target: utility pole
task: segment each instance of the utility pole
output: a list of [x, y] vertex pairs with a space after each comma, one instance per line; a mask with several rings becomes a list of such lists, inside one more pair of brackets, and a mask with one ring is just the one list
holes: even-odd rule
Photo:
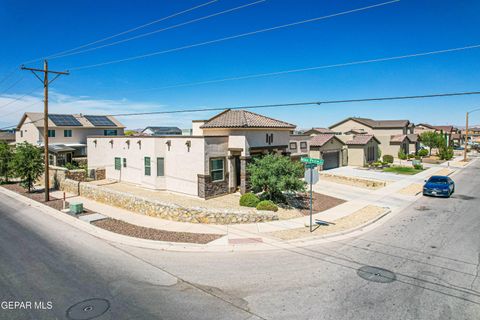
[[465, 139], [464, 156], [464, 161], [467, 161], [467, 157], [468, 141], [468, 128], [469, 116], [469, 112], [467, 112], [466, 115], [466, 122]]
[[[49, 201], [49, 189], [50, 185], [49, 180], [49, 166], [48, 133], [49, 129], [48, 124], [48, 88], [49, 84], [55, 80], [61, 75], [69, 75], [68, 71], [59, 72], [61, 71], [52, 71], [48, 69], [48, 61], [44, 60], [44, 69], [27, 68], [22, 65], [21, 68], [23, 70], [29, 70], [43, 83], [44, 87], [44, 114], [43, 118], [44, 122], [44, 130], [43, 134], [44, 146], [44, 162], [45, 170], [44, 174], [45, 178], [44, 182], [45, 188], [45, 202]], [[48, 74], [50, 73], [55, 74], [55, 76], [50, 82], [48, 79]], [[43, 79], [36, 73], [41, 71], [43, 74]]]

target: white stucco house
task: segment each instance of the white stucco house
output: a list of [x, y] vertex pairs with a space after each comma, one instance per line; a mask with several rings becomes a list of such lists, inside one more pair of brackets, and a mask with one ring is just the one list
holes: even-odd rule
[[242, 194], [248, 190], [248, 182], [246, 166], [252, 157], [270, 152], [288, 155], [290, 135], [295, 128], [292, 124], [248, 111], [228, 109], [207, 120], [197, 120], [192, 123], [192, 135], [150, 136], [114, 137], [96, 136], [87, 138], [89, 170], [106, 169], [106, 178], [133, 183], [143, 187], [185, 194], [202, 198], [209, 198], [241, 190]]
[[[92, 135], [113, 136], [123, 136], [125, 127], [114, 117], [110, 116], [73, 114], [49, 114], [48, 125], [48, 134], [50, 161], [50, 165], [63, 165], [68, 162], [71, 162], [74, 157], [85, 157], [87, 154], [87, 137]], [[44, 127], [43, 113], [26, 112], [22, 117], [16, 128], [15, 137], [15, 143], [27, 142], [37, 146], [43, 147], [44, 143], [43, 139]]]

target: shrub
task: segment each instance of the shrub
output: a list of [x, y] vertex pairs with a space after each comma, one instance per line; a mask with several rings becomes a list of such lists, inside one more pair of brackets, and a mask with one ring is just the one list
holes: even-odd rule
[[263, 200], [258, 203], [256, 207], [257, 210], [264, 210], [271, 211], [275, 212], [278, 211], [278, 207], [275, 204], [275, 203], [270, 200]]
[[407, 156], [402, 149], [398, 152], [398, 158], [402, 160], [406, 160], [407, 158]]
[[0, 141], [0, 174], [3, 178], [5, 182], [8, 182], [8, 178], [13, 174], [12, 161], [14, 154], [12, 148], [5, 142], [4, 141]]
[[414, 154], [408, 154], [407, 158], [408, 156], [408, 159], [412, 159], [416, 157], [415, 156]]
[[391, 155], [384, 155], [383, 158], [383, 162], [390, 163], [390, 164], [393, 163], [394, 159], [395, 158]]
[[454, 154], [453, 149], [452, 147], [443, 147], [439, 149], [439, 156], [441, 160], [448, 160], [452, 159]]
[[418, 152], [418, 156], [423, 157], [427, 156], [429, 153], [427, 149], [420, 149]]
[[256, 207], [260, 200], [257, 195], [256, 195], [252, 193], [246, 193], [242, 195], [239, 202], [240, 206], [251, 207]]
[[269, 154], [262, 157], [254, 158], [252, 162], [247, 165], [247, 173], [250, 174], [250, 186], [254, 192], [263, 192], [262, 197], [279, 202], [284, 201], [283, 192], [287, 192], [304, 191], [305, 187], [305, 183], [302, 179], [304, 172], [304, 166], [299, 162], [295, 162], [290, 159], [290, 157]]
[[423, 170], [423, 165], [421, 164], [415, 164], [413, 165], [414, 169], [419, 170]]

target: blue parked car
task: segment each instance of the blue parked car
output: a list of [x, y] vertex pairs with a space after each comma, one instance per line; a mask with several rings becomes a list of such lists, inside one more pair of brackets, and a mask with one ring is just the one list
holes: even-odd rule
[[455, 189], [455, 183], [450, 177], [446, 176], [433, 176], [426, 180], [423, 189], [423, 195], [433, 196], [446, 197], [450, 197], [450, 195], [454, 193]]

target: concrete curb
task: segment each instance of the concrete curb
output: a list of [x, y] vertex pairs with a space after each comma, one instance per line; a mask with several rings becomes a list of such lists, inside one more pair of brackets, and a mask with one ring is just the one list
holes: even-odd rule
[[17, 193], [4, 188], [0, 186], [0, 193], [38, 209], [44, 213], [75, 228], [101, 239], [119, 244], [142, 248], [168, 251], [191, 252], [222, 252], [245, 251], [266, 251], [279, 250], [287, 248], [330, 242], [340, 240], [356, 236], [360, 233], [369, 231], [375, 227], [374, 224], [390, 213], [389, 209], [380, 216], [359, 226], [346, 230], [322, 236], [284, 241], [271, 238], [263, 238], [264, 242], [237, 245], [235, 244], [221, 244], [215, 245], [173, 242], [168, 242], [136, 238], [119, 234], [97, 227], [70, 215], [64, 213]]

